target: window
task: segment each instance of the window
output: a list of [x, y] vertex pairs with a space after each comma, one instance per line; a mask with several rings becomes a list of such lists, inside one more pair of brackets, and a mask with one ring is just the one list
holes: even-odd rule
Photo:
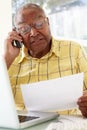
[[57, 12], [52, 14], [50, 14], [51, 24], [50, 22], [52, 29], [51, 28], [53, 35], [66, 37], [71, 38], [82, 39], [87, 40], [87, 16], [86, 18], [87, 10], [87, 5], [85, 2], [83, 5], [83, 3], [79, 1], [80, 2], [76, 2], [59, 8], [61, 9]]

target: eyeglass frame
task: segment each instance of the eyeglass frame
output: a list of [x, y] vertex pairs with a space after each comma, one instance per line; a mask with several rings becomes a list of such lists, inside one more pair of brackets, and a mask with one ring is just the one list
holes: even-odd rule
[[[42, 16], [43, 20], [41, 27], [35, 27], [35, 24], [37, 23], [31, 24], [33, 25], [25, 24], [24, 28], [25, 27], [30, 27], [24, 30], [26, 30], [24, 33], [21, 29], [21, 31], [18, 30], [22, 28], [23, 27], [19, 28], [15, 27], [15, 30], [22, 35], [25, 35], [29, 33], [30, 34], [32, 27], [37, 30], [38, 30], [42, 29], [44, 25], [47, 21], [48, 18], [47, 17], [43, 17]], [[39, 22], [38, 21], [38, 23], [39, 23]], [[27, 31], [27, 29], [28, 29], [28, 30]], [[29, 31], [29, 29], [30, 29], [30, 30]]]

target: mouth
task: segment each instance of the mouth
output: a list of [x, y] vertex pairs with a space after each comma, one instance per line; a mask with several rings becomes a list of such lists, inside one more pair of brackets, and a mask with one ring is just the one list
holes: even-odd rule
[[40, 44], [43, 40], [43, 38], [38, 38], [40, 39], [37, 38], [32, 40], [31, 39], [31, 44]]

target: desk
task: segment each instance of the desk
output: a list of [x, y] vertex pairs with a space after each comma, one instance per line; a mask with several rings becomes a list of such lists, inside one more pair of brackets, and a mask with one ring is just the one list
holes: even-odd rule
[[[53, 122], [57, 121], [57, 118], [54, 119], [43, 123], [41, 123], [39, 124], [34, 126], [23, 129], [21, 130], [45, 130], [50, 123]], [[15, 130], [13, 129], [12, 129], [0, 128], [0, 130]]]
[[[87, 118], [83, 118], [82, 116], [74, 116], [62, 115], [54, 119], [41, 123], [34, 126], [23, 129], [21, 130], [46, 130], [46, 129], [48, 126], [50, 124], [54, 122], [55, 122], [55, 124], [58, 124], [56, 128], [57, 128], [60, 130], [61, 130], [61, 129], [58, 128], [60, 128], [59, 125], [60, 122], [63, 127], [62, 128], [62, 130], [64, 130], [66, 129], [63, 129], [67, 127], [67, 130], [70, 130], [72, 127], [72, 130], [87, 130]], [[14, 130], [12, 129], [0, 128], [0, 130]], [[57, 122], [59, 121], [59, 123], [56, 123]]]

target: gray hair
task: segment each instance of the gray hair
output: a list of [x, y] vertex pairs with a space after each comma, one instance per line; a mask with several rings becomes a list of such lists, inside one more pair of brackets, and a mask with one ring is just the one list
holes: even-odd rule
[[19, 10], [23, 10], [31, 8], [33, 9], [37, 9], [41, 11], [41, 12], [45, 14], [45, 11], [40, 7], [42, 6], [32, 3], [28, 3], [24, 5], [20, 7], [19, 7], [15, 15], [19, 14], [17, 13], [21, 11]]

